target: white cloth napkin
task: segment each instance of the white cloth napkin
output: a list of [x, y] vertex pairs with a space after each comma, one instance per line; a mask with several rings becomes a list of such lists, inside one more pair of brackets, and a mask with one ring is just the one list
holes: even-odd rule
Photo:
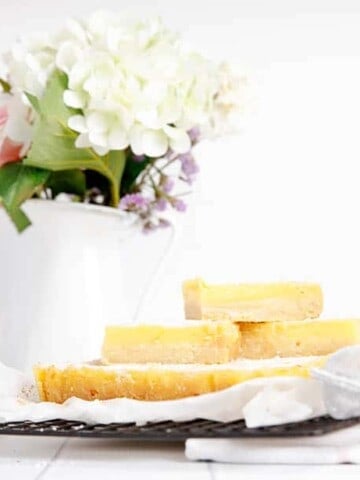
[[186, 441], [186, 457], [190, 460], [208, 460], [225, 463], [252, 464], [332, 464], [347, 463], [360, 464], [360, 427], [356, 426], [326, 435], [317, 437], [275, 438], [253, 439], [190, 439]]
[[40, 421], [58, 418], [83, 421], [91, 424], [116, 422], [123, 423], [133, 422], [140, 424], [169, 420], [178, 421], [186, 421], [198, 418], [227, 422], [243, 419], [249, 427], [254, 427], [299, 421], [325, 414], [326, 410], [322, 398], [321, 388], [318, 381], [296, 377], [279, 377], [254, 379], [214, 393], [168, 401], [139, 401], [125, 398], [102, 401], [86, 401], [76, 398], [71, 398], [62, 405], [48, 402], [39, 402], [34, 395], [35, 388], [32, 381], [17, 371], [0, 364], [0, 422], [19, 421], [25, 420]]
[[[186, 457], [192, 460], [210, 460], [228, 463], [269, 464], [326, 464], [349, 463], [360, 464], [360, 426], [317, 437], [242, 439], [191, 439], [186, 442]], [[316, 369], [316, 376], [324, 382], [322, 390], [325, 406], [324, 410], [331, 413], [337, 418], [346, 418], [359, 415], [359, 374], [360, 346], [344, 348], [332, 355], [323, 369]], [[242, 409], [248, 426], [257, 426], [281, 423], [281, 418], [284, 411], [292, 410], [294, 417], [292, 421], [309, 414], [310, 405], [307, 396], [309, 392], [305, 389], [301, 396], [300, 391], [272, 392], [270, 387], [262, 390]], [[285, 414], [290, 420], [290, 413]]]
[[[184, 421], [200, 418], [228, 422], [243, 418], [249, 428], [300, 421], [325, 414], [327, 410], [324, 404], [320, 382], [315, 380], [292, 377], [259, 378], [242, 383], [221, 391], [209, 394], [177, 400], [159, 402], [139, 401], [128, 399], [118, 399], [103, 401], [86, 401], [75, 398], [70, 399], [61, 405], [53, 403], [38, 401], [33, 380], [26, 377], [17, 371], [0, 364], [0, 422], [18, 421], [25, 420], [40, 421], [58, 418], [83, 421], [89, 423], [134, 422], [138, 424], [167, 420]], [[237, 463], [340, 463], [345, 462], [360, 463], [360, 426], [322, 437], [279, 439], [206, 440], [202, 439], [191, 439], [186, 442], [186, 456], [191, 460], [208, 460]]]

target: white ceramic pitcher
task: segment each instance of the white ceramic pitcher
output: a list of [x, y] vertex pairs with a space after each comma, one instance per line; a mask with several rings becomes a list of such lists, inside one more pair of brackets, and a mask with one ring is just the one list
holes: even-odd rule
[[75, 362], [99, 357], [104, 325], [120, 323], [129, 319], [127, 304], [122, 285], [123, 259], [119, 253], [122, 244], [137, 228], [135, 218], [115, 209], [81, 204], [34, 200], [26, 203], [24, 209], [34, 224], [19, 235], [0, 207], [0, 360], [10, 366], [27, 371], [37, 362]]

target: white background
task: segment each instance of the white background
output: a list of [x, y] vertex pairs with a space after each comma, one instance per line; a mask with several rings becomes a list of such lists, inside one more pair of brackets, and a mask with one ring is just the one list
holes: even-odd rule
[[[245, 132], [241, 136], [201, 147], [198, 152], [202, 170], [193, 207], [178, 223], [179, 239], [163, 273], [158, 291], [150, 307], [153, 315], [165, 316], [170, 320], [181, 313], [180, 280], [185, 276], [197, 273], [216, 279], [235, 279], [239, 281], [280, 279], [319, 280], [325, 287], [328, 314], [360, 315], [360, 231], [359, 226], [360, 210], [359, 171], [360, 153], [360, 2], [356, 1], [207, 0], [0, 0], [0, 47], [5, 50], [19, 33], [40, 29], [50, 29], [67, 16], [82, 14], [99, 7], [151, 7], [198, 48], [217, 59], [225, 57], [235, 61], [251, 72], [258, 109], [250, 118]], [[253, 479], [265, 476], [276, 479], [359, 478], [358, 467], [276, 467], [228, 466], [184, 463], [182, 447], [129, 446], [115, 442], [45, 440], [20, 439], [15, 438], [2, 439], [0, 466], [5, 477], [24, 479], [97, 478], [101, 473], [105, 479], [119, 478], [124, 474], [131, 478], [147, 478]], [[167, 241], [167, 233], [149, 238], [137, 238], [127, 247], [129, 287], [134, 305], [141, 287]]]
[[[183, 33], [187, 41], [214, 59], [227, 58], [242, 66], [250, 73], [256, 105], [247, 122], [247, 128], [241, 135], [201, 146], [197, 152], [201, 167], [201, 176], [193, 199], [196, 206], [178, 221], [179, 240], [161, 278], [161, 285], [150, 306], [151, 314], [169, 318], [181, 314], [180, 280], [186, 275], [201, 274], [210, 279], [246, 281], [261, 280], [317, 280], [323, 284], [326, 296], [326, 314], [331, 315], [360, 315], [360, 230], [359, 226], [360, 208], [359, 171], [360, 154], [360, 2], [352, 1], [212, 0], [89, 0], [85, 1], [15, 0], [0, 0], [0, 44], [3, 51], [19, 34], [40, 29], [51, 29], [68, 16], [81, 15], [98, 8], [120, 9], [131, 6], [141, 12], [145, 8], [161, 15], [169, 25]], [[134, 300], [141, 286], [164, 245], [167, 233], [133, 241], [128, 256], [129, 282]]]

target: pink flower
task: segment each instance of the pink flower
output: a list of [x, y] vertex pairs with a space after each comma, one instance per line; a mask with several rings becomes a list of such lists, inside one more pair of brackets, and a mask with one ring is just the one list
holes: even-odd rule
[[0, 109], [0, 128], [4, 126], [8, 119], [8, 115], [7, 108], [4, 106], [3, 105]]
[[21, 159], [21, 155], [22, 145], [14, 142], [10, 139], [9, 138], [5, 138], [2, 143], [0, 147], [0, 167], [7, 163], [14, 162], [15, 162]]
[[18, 95], [13, 95], [6, 93], [0, 93], [0, 167], [8, 163], [18, 161], [24, 157], [30, 145], [32, 129], [31, 120], [31, 112], [30, 108], [26, 106]]

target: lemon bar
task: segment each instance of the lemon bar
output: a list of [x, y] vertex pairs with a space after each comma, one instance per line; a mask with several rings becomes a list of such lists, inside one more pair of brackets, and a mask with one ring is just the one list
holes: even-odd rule
[[183, 293], [186, 319], [219, 320], [229, 320], [235, 322], [294, 321], [318, 317], [322, 311], [323, 305], [323, 297], [321, 288], [318, 284], [298, 283], [241, 284], [207, 284], [201, 279], [194, 279], [183, 282]]
[[145, 325], [123, 326], [110, 326], [106, 328], [102, 351], [102, 362], [107, 363], [144, 363], [149, 362], [178, 364], [196, 363], [209, 364], [226, 363], [239, 357], [241, 346], [241, 333], [237, 326], [231, 322], [184, 322], [177, 325]]
[[311, 320], [288, 322], [240, 323], [239, 325], [242, 335], [242, 352], [241, 356], [245, 358], [258, 359], [270, 358], [275, 356], [286, 357], [304, 356], [309, 355], [327, 355], [343, 347], [360, 343], [360, 319], [328, 320], [317, 319]]
[[261, 377], [286, 376], [308, 377], [312, 367], [324, 365], [326, 357], [308, 357], [303, 358], [260, 360], [240, 360], [221, 365], [161, 365], [157, 364], [113, 365], [105, 366], [94, 363], [63, 367], [49, 366], [36, 366], [34, 372], [36, 377], [40, 400], [62, 403], [71, 397], [76, 397], [86, 400], [104, 400], [118, 398], [126, 398], [156, 401], [177, 399], [209, 393], [221, 390], [242, 382]]

